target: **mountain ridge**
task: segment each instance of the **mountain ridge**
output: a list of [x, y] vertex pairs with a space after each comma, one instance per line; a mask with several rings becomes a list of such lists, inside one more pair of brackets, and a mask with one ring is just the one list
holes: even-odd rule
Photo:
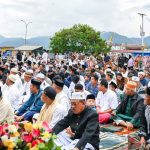
[[[121, 43], [128, 44], [141, 44], [141, 38], [135, 37], [128, 37], [115, 32], [102, 32], [100, 36], [105, 40], [108, 41], [111, 37], [112, 39], [112, 43], [117, 44], [123, 44]], [[24, 45], [24, 38], [15, 37], [17, 38], [15, 38], [5, 37], [1, 35], [0, 36], [0, 46], [10, 46], [17, 47], [19, 46]], [[27, 39], [27, 44], [30, 45], [42, 45], [45, 49], [49, 49], [49, 40], [50, 36], [39, 36], [35, 37]], [[150, 46], [150, 36], [148, 36], [144, 38], [144, 42], [149, 48]]]

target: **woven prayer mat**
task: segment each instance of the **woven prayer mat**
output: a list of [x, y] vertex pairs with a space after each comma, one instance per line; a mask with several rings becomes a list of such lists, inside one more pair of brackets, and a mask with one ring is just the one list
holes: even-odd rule
[[123, 150], [127, 147], [128, 141], [126, 136], [123, 136], [112, 133], [107, 132], [103, 133], [105, 132], [100, 132], [100, 145], [99, 149], [102, 150], [116, 150], [118, 149]]

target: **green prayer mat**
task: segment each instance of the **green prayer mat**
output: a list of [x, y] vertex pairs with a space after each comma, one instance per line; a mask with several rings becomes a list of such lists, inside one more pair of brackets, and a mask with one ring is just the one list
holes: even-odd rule
[[115, 132], [119, 132], [123, 130], [123, 127], [119, 127], [111, 125], [105, 125], [101, 127], [100, 130], [100, 131], [105, 132], [110, 132], [114, 133]]

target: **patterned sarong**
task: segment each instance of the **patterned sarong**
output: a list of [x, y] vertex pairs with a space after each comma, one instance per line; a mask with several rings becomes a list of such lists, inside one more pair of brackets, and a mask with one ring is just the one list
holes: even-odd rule
[[128, 135], [128, 150], [150, 150], [150, 144], [145, 145], [141, 145], [140, 140], [141, 139], [139, 135], [138, 137], [138, 133], [136, 132], [133, 133]]

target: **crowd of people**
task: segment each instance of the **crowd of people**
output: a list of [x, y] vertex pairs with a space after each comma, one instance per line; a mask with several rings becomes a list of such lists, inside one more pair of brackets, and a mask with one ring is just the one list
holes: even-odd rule
[[130, 130], [138, 127], [139, 131], [133, 134], [129, 135], [129, 149], [132, 149], [141, 147], [146, 148], [150, 142], [150, 79], [150, 56], [140, 56], [134, 57], [130, 54], [127, 58], [123, 55], [100, 55], [95, 57], [91, 55], [87, 56], [83, 54], [73, 53], [62, 59], [61, 60], [57, 54], [54, 59], [50, 59], [47, 50], [41, 55], [37, 55], [31, 54], [27, 57], [18, 52], [16, 56], [4, 62], [1, 62], [0, 71], [0, 123], [13, 121], [22, 122], [27, 121], [35, 123], [47, 122], [53, 133], [57, 134], [58, 138], [55, 142], [63, 148], [61, 149], [71, 149], [78, 150], [83, 149], [98, 150], [100, 142], [99, 135], [100, 125], [103, 124], [112, 123], [117, 126], [122, 126]]

